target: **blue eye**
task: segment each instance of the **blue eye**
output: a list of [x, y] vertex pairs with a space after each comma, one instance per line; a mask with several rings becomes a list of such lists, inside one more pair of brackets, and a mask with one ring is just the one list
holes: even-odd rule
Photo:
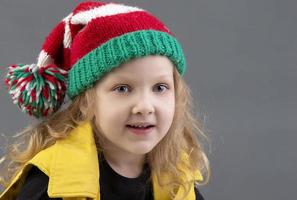
[[[129, 87], [125, 85], [121, 85], [117, 87], [112, 90], [123, 94], [127, 92], [129, 92]], [[166, 89], [170, 89], [169, 88], [166, 84], [158, 84], [154, 87], [154, 91], [160, 92], [161, 93], [165, 91]]]
[[113, 90], [120, 92], [118, 93], [124, 93], [126, 88], [128, 91], [128, 87], [124, 85], [121, 85], [117, 87]]
[[[167, 86], [164, 84], [158, 84], [157, 87], [157, 89], [161, 89], [162, 90], [158, 90], [161, 92], [166, 91], [164, 90], [169, 89], [168, 86]], [[162, 88], [163, 88], [164, 89], [162, 89]]]

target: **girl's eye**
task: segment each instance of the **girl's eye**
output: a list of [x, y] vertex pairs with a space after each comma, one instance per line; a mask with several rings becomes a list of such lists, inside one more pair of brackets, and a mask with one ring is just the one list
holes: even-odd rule
[[123, 93], [128, 90], [128, 87], [124, 85], [122, 85], [117, 87], [113, 90], [115, 90], [119, 92], [119, 93]]
[[[113, 90], [118, 92], [120, 93], [124, 93], [129, 92], [129, 87], [128, 87], [124, 85], [121, 85], [117, 87]], [[155, 86], [154, 91], [156, 88], [157, 92], [163, 92], [167, 89], [169, 89], [167, 85], [163, 84], [159, 84]]]
[[162, 92], [166, 90], [167, 89], [169, 89], [167, 88], [169, 87], [164, 84], [158, 84], [156, 87], [158, 91]]

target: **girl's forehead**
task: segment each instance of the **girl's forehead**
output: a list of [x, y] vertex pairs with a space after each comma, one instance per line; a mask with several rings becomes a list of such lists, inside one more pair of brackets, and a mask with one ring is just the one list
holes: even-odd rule
[[132, 74], [125, 74], [121, 75], [119, 74], [112, 76], [106, 78], [112, 81], [136, 81], [138, 80], [143, 81], [148, 80], [152, 81], [159, 80], [165, 80], [169, 81], [173, 80], [173, 75], [168, 73], [166, 74], [156, 74], [151, 76], [145, 75], [141, 76], [137, 76]]
[[154, 76], [158, 76], [168, 74], [166, 75], [171, 75], [173, 72], [173, 65], [172, 63], [167, 57], [163, 56], [155, 55], [151, 55], [153, 56], [147, 56], [139, 58], [135, 58], [129, 61], [122, 64], [111, 71], [110, 73], [112, 76], [123, 75], [129, 76], [133, 76], [136, 74], [140, 75], [142, 74]]
[[124, 63], [110, 71], [104, 76], [102, 81], [115, 80], [120, 80], [141, 79], [158, 79], [163, 78], [172, 79], [173, 77], [173, 69], [174, 65], [172, 63], [167, 57], [161, 56], [146, 56], [144, 57], [130, 60], [129, 62]]

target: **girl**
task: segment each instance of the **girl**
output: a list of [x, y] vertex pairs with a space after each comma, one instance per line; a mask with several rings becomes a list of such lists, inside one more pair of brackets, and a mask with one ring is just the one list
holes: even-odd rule
[[[58, 24], [47, 37], [38, 58], [37, 64], [25, 65], [11, 65], [6, 78], [6, 83], [14, 101], [21, 109], [29, 114], [41, 119], [40, 123], [35, 126], [26, 128], [19, 136], [19, 141], [14, 144], [2, 165], [8, 164], [1, 173], [3, 182], [7, 183], [0, 199], [4, 200], [17, 199], [65, 199], [69, 200], [80, 199], [130, 199], [144, 200], [151, 199], [163, 200], [172, 199], [203, 199], [197, 186], [208, 183], [210, 173], [208, 161], [200, 143], [201, 136], [205, 136], [201, 130], [201, 124], [193, 117], [190, 91], [182, 78], [186, 67], [185, 58], [180, 44], [169, 29], [158, 19], [147, 11], [139, 8], [120, 4], [99, 2], [85, 2], [79, 4], [71, 13]], [[62, 107], [66, 94], [71, 100], [70, 105]]]

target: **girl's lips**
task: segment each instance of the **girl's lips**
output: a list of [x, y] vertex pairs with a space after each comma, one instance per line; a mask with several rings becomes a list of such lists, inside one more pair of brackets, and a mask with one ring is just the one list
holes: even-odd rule
[[151, 126], [144, 128], [139, 128], [133, 127], [128, 125], [127, 127], [129, 130], [130, 131], [135, 134], [138, 135], [146, 135], [150, 133], [155, 127], [156, 126]]

